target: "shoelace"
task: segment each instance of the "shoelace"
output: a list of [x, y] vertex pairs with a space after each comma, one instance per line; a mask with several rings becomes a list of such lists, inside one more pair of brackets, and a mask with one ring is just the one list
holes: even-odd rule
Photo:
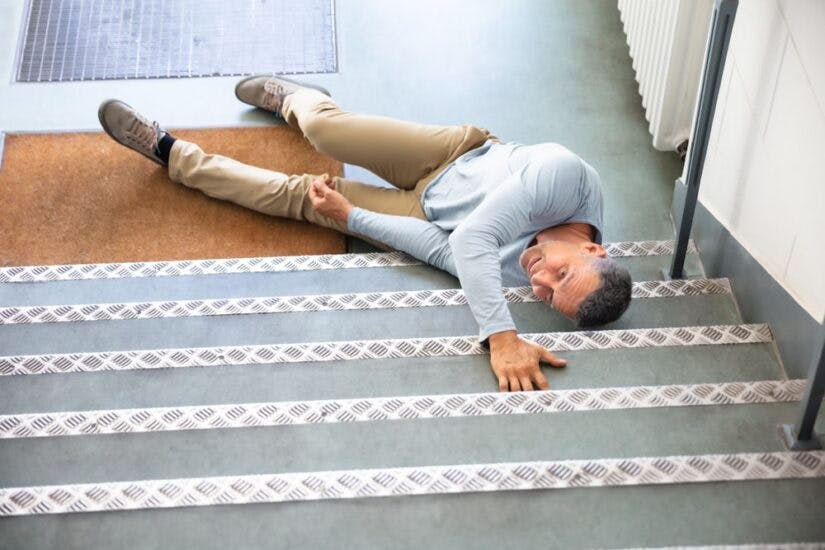
[[145, 150], [149, 150], [153, 152], [157, 150], [159, 138], [161, 131], [158, 123], [149, 121], [138, 115], [136, 115], [129, 129], [124, 136], [125, 140], [131, 142], [132, 145]]
[[285, 96], [292, 91], [292, 90], [274, 80], [271, 79], [264, 82], [264, 89], [265, 93], [263, 100], [265, 108], [276, 113], [280, 113]]

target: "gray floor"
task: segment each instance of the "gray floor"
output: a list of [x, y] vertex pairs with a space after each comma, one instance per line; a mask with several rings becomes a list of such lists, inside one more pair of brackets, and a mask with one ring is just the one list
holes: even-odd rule
[[[441, 124], [475, 122], [508, 139], [524, 142], [559, 141], [585, 157], [603, 176], [606, 194], [606, 240], [666, 239], [673, 235], [668, 215], [672, 183], [682, 169], [676, 155], [653, 152], [614, 2], [597, 1], [469, 2], [392, 2], [342, 0], [336, 3], [340, 74], [311, 77], [330, 89], [345, 108]], [[544, 491], [201, 508], [0, 519], [0, 548], [259, 548], [263, 547], [400, 548], [568, 548], [825, 540], [825, 483], [807, 480]], [[592, 412], [533, 416], [377, 422], [359, 424], [11, 440], [0, 443], [0, 485], [161, 477], [460, 462], [780, 450], [773, 427], [794, 417], [795, 404], [774, 404]], [[51, 410], [482, 391], [496, 389], [484, 356], [446, 359], [371, 361], [31, 376], [0, 380], [0, 414]], [[471, 334], [475, 326], [466, 308], [359, 312], [358, 322], [341, 312], [183, 319], [0, 327], [2, 354], [372, 337]], [[96, 104], [106, 96], [120, 96], [172, 126], [268, 125], [272, 119], [245, 109], [232, 98], [232, 79], [0, 86], [0, 104], [16, 106], [0, 112], [0, 128], [8, 130], [55, 130], [96, 128]], [[696, 348], [568, 352], [569, 368], [547, 373], [556, 388], [775, 379], [784, 376], [771, 345], [762, 344]], [[456, 281], [422, 267], [337, 275], [333, 272], [253, 276], [105, 282], [99, 293], [114, 298], [308, 292], [453, 286]], [[737, 322], [740, 316], [730, 296], [639, 300], [617, 327], [664, 326]], [[54, 283], [0, 289], [3, 303], [80, 302], [97, 295], [86, 283]], [[512, 308], [524, 331], [572, 329], [531, 303]], [[625, 259], [637, 278], [652, 279], [668, 258]], [[10, 24], [2, 15], [20, 8], [0, 3], [0, 27]]]
[[[438, 124], [473, 123], [490, 129], [502, 139], [528, 143], [558, 141], [581, 155], [600, 172], [606, 185], [606, 240], [668, 239], [673, 234], [668, 214], [672, 183], [682, 170], [677, 155], [653, 152], [615, 4], [599, 1], [460, 2], [398, 1], [389, 6], [376, 0], [341, 0], [336, 4], [339, 74], [308, 76], [309, 80], [326, 86], [345, 109]], [[87, 82], [0, 85], [0, 104], [16, 108], [0, 110], [0, 132], [97, 129], [97, 104], [109, 97], [120, 97], [170, 128], [272, 124], [272, 117], [246, 108], [234, 99], [234, 78]], [[0, 6], [0, 37], [0, 82], [10, 82], [21, 8], [9, 0]]]

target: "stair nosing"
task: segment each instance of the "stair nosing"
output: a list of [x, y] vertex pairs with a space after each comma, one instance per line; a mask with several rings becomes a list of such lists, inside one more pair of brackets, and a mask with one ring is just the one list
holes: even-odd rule
[[[0, 356], [0, 376], [8, 376], [167, 368], [183, 368], [234, 365], [253, 365], [284, 363], [309, 363], [363, 359], [389, 359], [407, 357], [434, 357], [480, 355], [488, 353], [476, 336], [457, 336], [292, 343], [277, 344], [155, 349], [96, 352], [85, 352]], [[692, 326], [522, 334], [522, 337], [555, 352], [631, 348], [766, 343], [773, 342], [773, 335], [768, 324], [731, 324]]]
[[696, 406], [766, 404], [799, 401], [807, 385], [805, 379], [794, 379], [590, 388], [509, 393], [492, 392], [264, 402], [47, 412], [0, 415], [0, 439], [10, 439], [223, 429], [386, 421], [561, 413], [602, 410], [617, 410]]
[[[461, 288], [298, 295], [148, 301], [89, 303], [25, 306], [0, 306], [0, 325], [149, 319], [231, 315], [270, 314], [328, 311], [463, 306], [469, 304], [464, 292]], [[675, 280], [657, 280], [634, 282], [632, 288], [632, 299], [645, 299], [717, 295], [731, 295], [731, 287], [728, 278]], [[508, 303], [540, 303], [540, 299], [535, 296], [530, 287], [510, 287], [501, 289]]]
[[612, 487], [762, 480], [775, 480], [825, 477], [825, 451], [775, 452], [661, 456], [471, 464], [322, 471], [278, 474], [202, 477], [0, 488], [0, 517], [64, 513], [167, 508], [197, 506], [403, 496], [572, 488]]
[[[42, 282], [115, 278], [153, 277], [261, 272], [270, 273], [275, 272], [357, 268], [421, 266], [420, 261], [400, 252], [374, 252], [374, 253], [260, 257], [162, 261], [37, 265], [0, 267], [0, 283]], [[611, 257], [625, 257], [667, 255], [672, 254], [675, 244], [674, 240], [654, 240], [650, 241], [622, 241], [604, 244], [605, 248]], [[690, 240], [688, 252], [696, 252], [695, 244]]]

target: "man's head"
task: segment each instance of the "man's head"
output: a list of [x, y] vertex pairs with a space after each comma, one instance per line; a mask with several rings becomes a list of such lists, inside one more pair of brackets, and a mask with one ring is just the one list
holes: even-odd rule
[[558, 240], [552, 240], [528, 248], [521, 256], [520, 263], [530, 278], [533, 291], [537, 297], [582, 327], [589, 327], [607, 323], [619, 318], [629, 305], [631, 296], [631, 278], [627, 270], [608, 258], [603, 247], [593, 242], [574, 243]]

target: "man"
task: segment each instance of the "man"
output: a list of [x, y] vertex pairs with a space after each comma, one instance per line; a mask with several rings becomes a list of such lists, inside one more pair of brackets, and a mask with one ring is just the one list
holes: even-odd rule
[[592, 326], [616, 320], [629, 305], [631, 289], [629, 273], [607, 257], [601, 245], [602, 201], [599, 176], [593, 168], [558, 144], [522, 145], [501, 142], [486, 130], [469, 125], [449, 127], [423, 125], [341, 111], [322, 88], [278, 77], [256, 76], [239, 81], [235, 92], [240, 101], [273, 112], [299, 131], [320, 151], [342, 162], [362, 166], [394, 185], [396, 189], [380, 188], [337, 177], [283, 174], [245, 165], [225, 157], [206, 154], [194, 144], [178, 140], [122, 102], [111, 99], [100, 106], [99, 117], [104, 130], [118, 142], [167, 167], [171, 179], [215, 197], [272, 215], [303, 220], [363, 238], [385, 248], [398, 249], [458, 277], [480, 330], [480, 340], [489, 344], [492, 368], [502, 391], [548, 389], [548, 382], [539, 367], [540, 360], [559, 368], [567, 363], [545, 349], [518, 337], [501, 287], [530, 285], [537, 297], [581, 326]]

